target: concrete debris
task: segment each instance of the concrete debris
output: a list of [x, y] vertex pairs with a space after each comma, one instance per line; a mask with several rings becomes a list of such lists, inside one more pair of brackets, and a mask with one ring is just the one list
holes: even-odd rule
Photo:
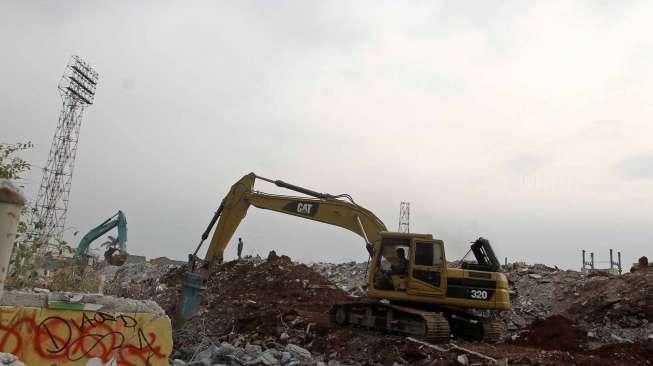
[[301, 360], [306, 361], [310, 360], [312, 358], [311, 355], [310, 351], [306, 350], [306, 349], [296, 345], [293, 344], [289, 344], [285, 347], [285, 351], [290, 353], [294, 355]]
[[[180, 359], [174, 359], [173, 365], [181, 366], [186, 365], [228, 365], [232, 366], [239, 365], [294, 366], [316, 364], [310, 352], [296, 345], [288, 344], [285, 348], [279, 344], [266, 347], [249, 343], [241, 347], [237, 347], [229, 343], [224, 342], [219, 345], [211, 344], [205, 349], [199, 352], [187, 363]], [[288, 351], [289, 347], [294, 351]]]
[[108, 313], [147, 313], [152, 314], [157, 317], [166, 315], [164, 311], [157, 302], [150, 300], [140, 300], [96, 294], [79, 294], [67, 292], [37, 293], [24, 291], [5, 291], [0, 301], [0, 306], [37, 307], [47, 308], [49, 303], [63, 301], [67, 302], [71, 299], [78, 303], [87, 303], [99, 306], [97, 310]]
[[533, 265], [516, 263], [506, 266], [504, 270], [510, 282], [512, 310], [501, 314], [509, 332], [508, 337], [520, 333], [535, 320], [548, 318], [555, 315], [562, 315], [572, 320], [592, 334], [593, 341], [598, 345], [605, 345], [615, 343], [615, 336], [628, 342], [644, 341], [650, 332], [648, 330], [653, 319], [653, 270], [645, 270], [626, 274], [621, 276], [604, 273], [593, 273], [587, 274], [569, 270], [565, 271], [539, 264]]
[[368, 264], [364, 262], [362, 263], [350, 262], [338, 264], [324, 263], [320, 262], [311, 265], [311, 268], [323, 276], [330, 282], [338, 286], [350, 295], [350, 296], [359, 297], [365, 296], [367, 284], [366, 284]]
[[18, 359], [18, 357], [13, 354], [0, 352], [0, 365], [21, 366], [25, 366], [25, 364]]
[[[160, 278], [174, 268], [179, 267], [173, 264], [169, 264], [166, 260], [152, 263], [145, 262], [133, 263], [127, 263], [121, 267], [107, 266], [102, 269], [102, 274], [104, 274], [107, 282], [105, 285], [105, 291], [110, 294], [115, 294], [122, 288], [128, 287], [132, 285], [147, 282], [151, 285], [153, 281]], [[159, 266], [155, 263], [161, 263]]]

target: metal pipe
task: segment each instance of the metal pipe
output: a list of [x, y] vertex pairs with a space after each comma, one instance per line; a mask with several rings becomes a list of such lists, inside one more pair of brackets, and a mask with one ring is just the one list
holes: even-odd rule
[[309, 189], [284, 182], [280, 180], [275, 180], [256, 175], [256, 178], [272, 183], [279, 187], [288, 189], [314, 197], [318, 198], [327, 199], [335, 197], [330, 194], [322, 193], [314, 191]]
[[356, 214], [355, 219], [355, 220], [359, 227], [366, 243], [366, 248], [371, 258], [374, 254], [374, 248], [372, 244], [369, 240], [367, 235], [365, 231], [359, 216], [357, 215]]
[[10, 260], [15, 240], [18, 235], [17, 231], [17, 227], [21, 212], [21, 210], [25, 203], [25, 199], [17, 188], [8, 180], [2, 179], [0, 182], [0, 297], [2, 297]]
[[333, 195], [324, 193], [317, 192], [312, 190], [284, 182], [280, 180], [275, 180], [274, 183], [276, 186], [288, 189], [318, 198], [325, 199], [333, 198]]
[[224, 207], [224, 203], [223, 205], [222, 202], [218, 209], [214, 214], [207, 227], [203, 233], [201, 237], [201, 241], [200, 242], [196, 248], [192, 256], [196, 256], [200, 248], [203, 243], [208, 237], [213, 227], [221, 214], [222, 211]]

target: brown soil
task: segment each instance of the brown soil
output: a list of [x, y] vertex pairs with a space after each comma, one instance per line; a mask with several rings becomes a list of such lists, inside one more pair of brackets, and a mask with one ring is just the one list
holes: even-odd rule
[[[317, 351], [324, 351], [326, 344], [324, 340], [313, 341], [319, 336], [325, 339], [328, 332], [328, 313], [333, 303], [351, 300], [345, 292], [336, 287], [305, 265], [292, 263], [289, 257], [283, 256], [257, 265], [249, 262], [230, 262], [219, 265], [212, 269], [212, 273], [203, 292], [201, 301], [203, 313], [187, 322], [178, 333], [182, 336], [175, 339], [175, 347], [189, 346], [197, 342], [197, 336], [219, 337], [231, 333], [245, 334], [260, 339], [270, 338], [276, 340], [284, 333], [296, 344], [309, 345]], [[173, 275], [168, 278], [171, 284], [177, 284], [180, 277]]]
[[592, 365], [650, 365], [653, 359], [653, 342], [645, 342], [647, 343], [624, 344], [617, 344], [605, 346], [590, 352], [579, 363], [579, 365], [589, 366]]
[[587, 340], [586, 331], [582, 330], [572, 321], [560, 315], [555, 315], [546, 319], [533, 322], [524, 333], [519, 336], [513, 343], [520, 345], [532, 346], [543, 349], [549, 350], [578, 351], [582, 349]]

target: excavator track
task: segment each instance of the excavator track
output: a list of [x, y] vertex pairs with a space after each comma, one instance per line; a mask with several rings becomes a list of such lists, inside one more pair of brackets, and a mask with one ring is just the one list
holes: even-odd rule
[[501, 341], [503, 339], [505, 332], [505, 324], [501, 320], [495, 319], [485, 320], [482, 322], [483, 330], [483, 341], [494, 343]]
[[362, 302], [358, 303], [352, 303], [338, 304], [333, 306], [330, 313], [331, 323], [340, 326], [345, 326], [349, 325], [420, 338], [430, 342], [444, 342], [450, 340], [450, 331], [449, 322], [442, 313], [426, 311], [390, 304], [386, 304], [379, 302]]

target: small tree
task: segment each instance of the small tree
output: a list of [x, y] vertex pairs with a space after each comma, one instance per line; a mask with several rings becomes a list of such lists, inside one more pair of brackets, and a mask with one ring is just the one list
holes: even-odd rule
[[[19, 234], [13, 250], [10, 262], [10, 268], [9, 275], [7, 279], [9, 286], [17, 287], [25, 284], [32, 280], [36, 274], [36, 269], [33, 261], [35, 254], [33, 246], [28, 243], [25, 236], [30, 232], [30, 221], [26, 219], [33, 217], [36, 212], [35, 209], [28, 204], [22, 210], [17, 230]], [[33, 147], [32, 143], [28, 141], [27, 142], [14, 144], [0, 143], [0, 179], [18, 180], [22, 179], [24, 173], [28, 172], [31, 168], [31, 164], [22, 158], [16, 155], [21, 152], [27, 151]], [[38, 226], [38, 223], [31, 223], [31, 225]]]
[[27, 150], [33, 147], [33, 143], [29, 142], [12, 144], [0, 143], [0, 178], [9, 179], [13, 180], [22, 178], [22, 174], [30, 170], [31, 166], [28, 162], [21, 158], [13, 155], [19, 152]]
[[[100, 280], [95, 270], [85, 276], [83, 268], [77, 268], [72, 261], [68, 267], [56, 269], [50, 279], [38, 277], [37, 268], [46, 263], [53, 254], [64, 255], [74, 253], [73, 248], [64, 240], [56, 239], [52, 247], [55, 252], [48, 252], [44, 258], [37, 258], [40, 247], [44, 244], [42, 239], [35, 236], [44, 224], [36, 219], [37, 211], [35, 207], [29, 204], [23, 208], [17, 230], [19, 235], [14, 244], [7, 279], [7, 287], [19, 288], [37, 286], [46, 287], [52, 290], [63, 290], [92, 291], [97, 290]], [[23, 174], [29, 171], [31, 166], [28, 162], [15, 155], [34, 147], [30, 142], [12, 144], [0, 143], [0, 178], [15, 180], [22, 179]]]

